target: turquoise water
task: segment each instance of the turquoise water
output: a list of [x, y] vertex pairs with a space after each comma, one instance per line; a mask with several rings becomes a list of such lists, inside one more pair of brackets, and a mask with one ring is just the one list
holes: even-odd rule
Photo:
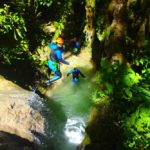
[[75, 150], [79, 144], [80, 144], [83, 139], [85, 130], [86, 123], [92, 103], [91, 97], [92, 93], [93, 92], [95, 87], [94, 84], [91, 79], [92, 79], [92, 71], [91, 73], [87, 72], [88, 76], [89, 77], [83, 78], [81, 76], [79, 84], [74, 85], [71, 81], [71, 77], [63, 79], [62, 84], [56, 88], [52, 95], [46, 102], [47, 107], [49, 108], [47, 111], [45, 116], [47, 121], [46, 137], [44, 140], [42, 149], [49, 150]]

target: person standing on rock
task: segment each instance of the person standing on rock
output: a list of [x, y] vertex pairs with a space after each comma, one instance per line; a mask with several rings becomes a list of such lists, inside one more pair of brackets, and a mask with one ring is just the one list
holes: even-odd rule
[[56, 40], [56, 42], [51, 42], [49, 46], [49, 47], [51, 50], [50, 55], [50, 59], [48, 61], [48, 74], [50, 75], [52, 71], [54, 73], [54, 77], [49, 79], [49, 80], [46, 81], [46, 84], [49, 85], [53, 82], [61, 78], [62, 76], [62, 74], [60, 70], [60, 63], [62, 63], [68, 65], [69, 65], [69, 62], [64, 60], [62, 57], [63, 47], [62, 47], [64, 43], [64, 42], [63, 38], [59, 37]]

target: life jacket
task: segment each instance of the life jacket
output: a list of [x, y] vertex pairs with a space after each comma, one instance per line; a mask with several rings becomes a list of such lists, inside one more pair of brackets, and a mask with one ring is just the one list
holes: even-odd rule
[[59, 63], [59, 62], [58, 58], [56, 54], [56, 50], [51, 49], [50, 55], [50, 59], [55, 62]]
[[72, 41], [71, 44], [71, 48], [79, 48], [79, 42], [77, 41]]
[[59, 63], [58, 56], [57, 58], [56, 52], [58, 49], [61, 50], [61, 48], [59, 48], [57, 44], [53, 42], [49, 44], [49, 48], [51, 49], [50, 55], [50, 59], [54, 62]]

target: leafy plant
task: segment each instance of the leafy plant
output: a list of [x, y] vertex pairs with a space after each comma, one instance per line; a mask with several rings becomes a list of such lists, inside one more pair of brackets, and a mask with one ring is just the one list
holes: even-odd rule
[[105, 28], [102, 32], [103, 33], [97, 32], [97, 36], [100, 41], [102, 41], [107, 38], [109, 37], [110, 33], [110, 28], [109, 27]]
[[[10, 6], [4, 4], [4, 8], [1, 8], [0, 11], [0, 35], [2, 36], [1, 41], [1, 50], [0, 57], [2, 62], [3, 60], [3, 63], [11, 63], [11, 60], [20, 59], [24, 59], [24, 58], [20, 56], [26, 51], [28, 50], [28, 43], [25, 37], [26, 37], [26, 33], [27, 31], [26, 29], [24, 20], [22, 16], [17, 12], [11, 12], [10, 10]], [[8, 41], [8, 39], [10, 39], [9, 42]], [[10, 44], [7, 43], [9, 43], [10, 41]]]
[[150, 112], [149, 105], [142, 105], [137, 108], [136, 112], [135, 112], [125, 119], [123, 126], [126, 131], [125, 136], [127, 140], [126, 139], [125, 145], [126, 147], [131, 149], [135, 147], [138, 148], [145, 148], [143, 149], [148, 150], [150, 145], [150, 116], [147, 114], [150, 114]]
[[2, 7], [0, 10], [0, 33], [1, 35], [6, 34], [12, 31], [13, 31], [14, 37], [15, 40], [22, 39], [23, 39], [24, 35], [25, 35], [26, 29], [24, 20], [22, 16], [20, 16], [18, 12], [10, 12], [9, 9], [11, 7], [5, 4], [3, 9]]
[[149, 57], [143, 56], [145, 57], [139, 57], [135, 58], [133, 63], [137, 65], [142, 65], [142, 69], [141, 73], [134, 72], [136, 71], [132, 69], [132, 68], [125, 65], [121, 65], [117, 63], [111, 64], [108, 60], [107, 58], [102, 58], [100, 64], [101, 68], [99, 72], [97, 74], [97, 79], [98, 77], [97, 83], [100, 85], [98, 91], [97, 89], [93, 95], [93, 101], [96, 103], [100, 103], [107, 100], [108, 98], [111, 102], [111, 104], [115, 110], [115, 113], [118, 118], [119, 121], [122, 125], [123, 132], [124, 138], [124, 145], [126, 149], [143, 148], [147, 150], [149, 150], [148, 149], [150, 145], [150, 115], [149, 117], [150, 112], [149, 108], [150, 104], [150, 78]]
[[53, 1], [54, 0], [38, 0], [36, 1], [37, 5], [38, 5], [50, 7], [52, 5]]

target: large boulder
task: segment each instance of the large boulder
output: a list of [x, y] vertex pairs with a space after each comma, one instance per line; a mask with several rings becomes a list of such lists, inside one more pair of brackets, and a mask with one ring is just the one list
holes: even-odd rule
[[0, 123], [0, 131], [13, 134], [18, 136], [31, 142], [38, 142], [37, 134], [38, 135], [44, 134], [44, 120], [39, 110], [34, 108], [30, 105], [31, 103], [31, 99], [30, 99], [35, 93], [25, 90], [18, 86], [12, 82], [5, 79], [4, 77], [0, 76]]

